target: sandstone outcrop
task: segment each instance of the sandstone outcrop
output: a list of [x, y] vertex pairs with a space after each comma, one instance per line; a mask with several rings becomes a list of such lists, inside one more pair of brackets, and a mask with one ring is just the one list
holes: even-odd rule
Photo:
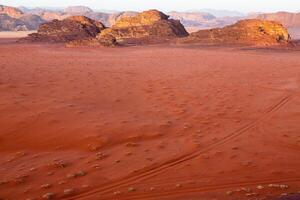
[[115, 23], [112, 27], [105, 30], [101, 32], [101, 36], [110, 35], [114, 37], [119, 41], [123, 41], [127, 39], [148, 39], [150, 38], [162, 40], [161, 39], [180, 37], [188, 36], [188, 33], [180, 22], [180, 21], [168, 18], [170, 17], [163, 13], [156, 10], [149, 10], [130, 17], [123, 17]]
[[251, 19], [247, 20], [242, 20], [233, 25], [227, 26], [223, 28], [219, 28], [206, 30], [202, 30], [191, 34], [188, 38], [181, 40], [189, 43], [198, 43], [221, 44], [235, 44], [254, 45], [263, 46], [283, 44], [288, 44], [290, 41], [290, 36], [286, 28], [282, 25], [276, 22], [271, 21], [267, 21], [255, 19]]
[[24, 41], [41, 42], [66, 42], [75, 40], [79, 40], [93, 38], [97, 36], [105, 27], [101, 22], [95, 21], [86, 17], [82, 16], [74, 16], [61, 20], [54, 20], [50, 22], [42, 24], [39, 28], [37, 33], [30, 34], [27, 38], [23, 39]]

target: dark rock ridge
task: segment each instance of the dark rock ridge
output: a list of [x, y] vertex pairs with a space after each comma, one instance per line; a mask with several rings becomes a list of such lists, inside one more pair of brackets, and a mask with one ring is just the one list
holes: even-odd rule
[[289, 44], [291, 39], [289, 34], [286, 28], [282, 25], [276, 22], [254, 19], [247, 20], [242, 20], [233, 25], [227, 26], [223, 28], [219, 28], [206, 30], [203, 30], [190, 34], [190, 36], [182, 40], [183, 42], [192, 43], [198, 43], [221, 44], [234, 44], [253, 45], [264, 46], [284, 44]]
[[23, 39], [23, 41], [42, 42], [66, 42], [74, 40], [78, 40], [92, 38], [96, 37], [98, 33], [100, 33], [105, 27], [101, 22], [95, 21], [84, 16], [75, 16], [60, 20], [54, 20], [50, 22], [42, 24], [39, 28], [37, 33], [30, 34], [27, 38]]

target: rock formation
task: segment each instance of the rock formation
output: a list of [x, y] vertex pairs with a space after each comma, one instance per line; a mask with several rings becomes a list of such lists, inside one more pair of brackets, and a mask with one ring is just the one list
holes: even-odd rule
[[93, 38], [97, 36], [97, 34], [101, 32], [105, 27], [101, 22], [98, 22], [83, 16], [74, 16], [61, 20], [54, 20], [50, 22], [42, 24], [39, 28], [37, 33], [30, 34], [27, 38], [23, 39], [26, 41], [41, 42], [66, 42], [76, 40], [80, 40], [84, 39]]
[[22, 20], [14, 18], [11, 17], [6, 14], [0, 14], [0, 31], [27, 31], [28, 29], [26, 25]]
[[286, 28], [282, 25], [276, 22], [260, 20], [256, 19], [250, 19], [246, 20], [242, 20], [233, 25], [227, 26], [223, 28], [219, 28], [206, 30], [202, 30], [191, 34], [188, 38], [181, 40], [189, 43], [197, 43], [224, 44], [233, 44], [256, 45], [263, 46], [283, 44], [288, 44], [290, 41], [290, 36]]
[[111, 35], [119, 41], [123, 41], [127, 39], [131, 40], [134, 39], [140, 40], [147, 39], [151, 38], [155, 40], [161, 40], [170, 38], [181, 37], [187, 36], [188, 34], [182, 24], [177, 20], [171, 19], [163, 13], [156, 10], [150, 10], [138, 14], [134, 16], [130, 17], [124, 17], [117, 21], [112, 27], [105, 30], [101, 32], [101, 36]]

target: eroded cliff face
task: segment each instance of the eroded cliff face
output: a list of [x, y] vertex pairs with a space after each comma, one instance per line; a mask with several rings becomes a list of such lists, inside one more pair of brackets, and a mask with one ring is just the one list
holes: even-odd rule
[[233, 25], [227, 26], [223, 28], [212, 29], [208, 30], [203, 30], [193, 33], [187, 38], [182, 41], [184, 42], [195, 43], [199, 42], [204, 43], [229, 44], [239, 44], [256, 45], [263, 46], [283, 44], [288, 44], [291, 39], [287, 29], [281, 24], [276, 22], [263, 20], [253, 19], [247, 20], [242, 20]]

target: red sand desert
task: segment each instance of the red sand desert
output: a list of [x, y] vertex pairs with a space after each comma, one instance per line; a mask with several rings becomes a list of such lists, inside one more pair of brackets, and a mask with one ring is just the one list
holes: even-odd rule
[[242, 49], [237, 47], [173, 46], [149, 46], [117, 48], [66, 48], [62, 45], [16, 44], [2, 38], [0, 47], [0, 200], [62, 199], [69, 200], [121, 200], [160, 199], [164, 200], [235, 199], [267, 199], [300, 191], [300, 62], [300, 50]]

